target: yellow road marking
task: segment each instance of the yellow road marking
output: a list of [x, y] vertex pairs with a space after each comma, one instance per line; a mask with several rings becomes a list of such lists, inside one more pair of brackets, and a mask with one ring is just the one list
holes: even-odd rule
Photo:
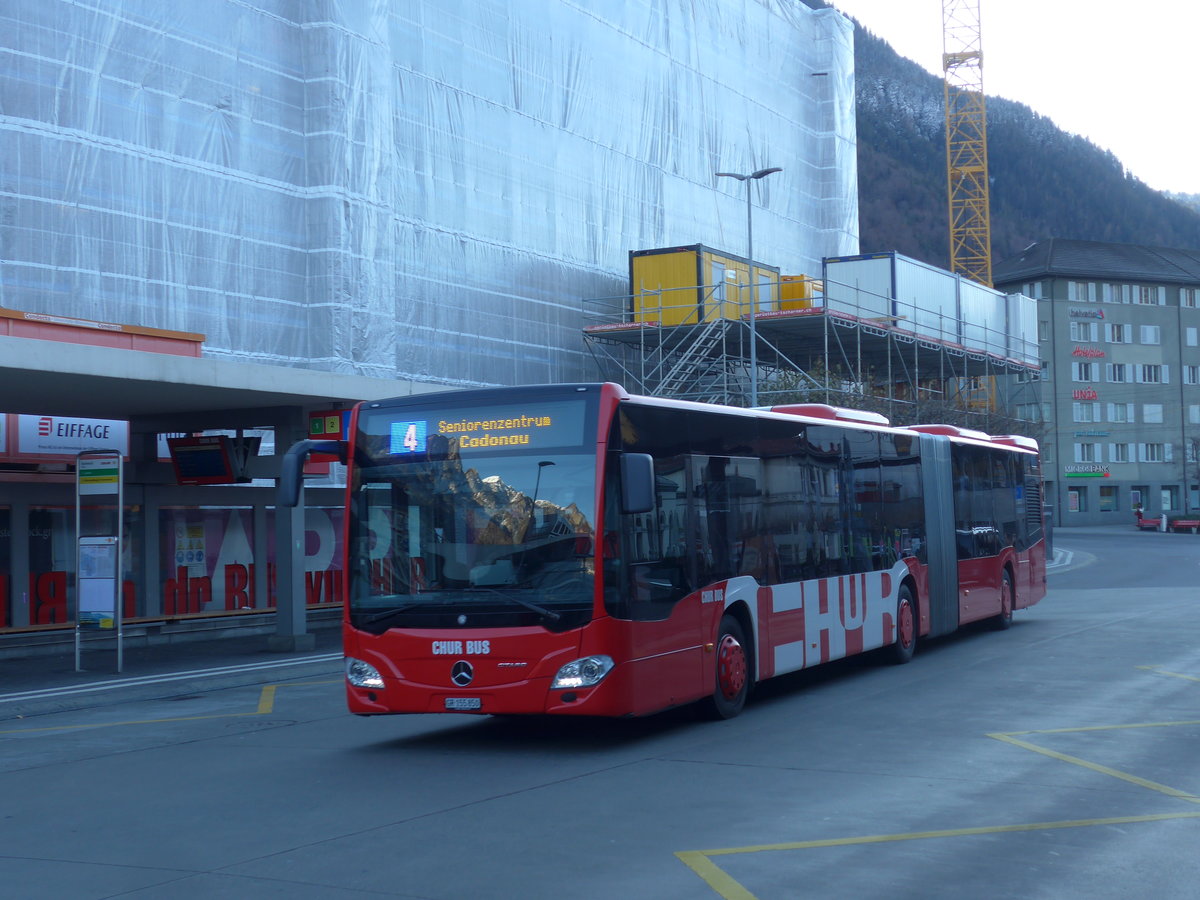
[[1034, 731], [1019, 731], [991, 734], [987, 736], [995, 738], [1002, 734], [1008, 736], [1044, 734], [1061, 734], [1132, 729], [1170, 727], [1200, 725], [1200, 720], [1186, 720], [1182, 721], [1147, 723], [1136, 723], [1120, 725], [1085, 726], [1056, 729], [1049, 729]]
[[1130, 725], [1061, 729], [1027, 732], [998, 733], [988, 734], [992, 738], [1061, 761], [1074, 765], [1170, 796], [1193, 803], [1200, 803], [1200, 798], [1192, 794], [1105, 766], [1062, 753], [1025, 741], [1017, 739], [1014, 735], [1049, 734], [1142, 728], [1171, 727], [1175, 725], [1196, 725], [1200, 723], [1195, 721], [1173, 723], [1152, 723], [1141, 725]]
[[826, 848], [955, 837], [1087, 827], [1192, 818], [1200, 818], [1200, 812], [1183, 812], [1047, 822], [994, 826], [984, 826], [919, 832], [862, 836], [721, 849], [694, 851], [708, 857], [764, 852]]
[[256, 714], [261, 715], [269, 714], [273, 709], [276, 690], [276, 685], [268, 685], [263, 687], [261, 692]]
[[712, 861], [711, 857], [737, 855], [765, 852], [790, 851], [932, 839], [1127, 824], [1185, 819], [1200, 818], [1200, 812], [1188, 812], [1021, 824], [1002, 826], [989, 826], [921, 832], [864, 836], [697, 851], [682, 851], [674, 854], [699, 876], [722, 900], [758, 900], [755, 896]]
[[[756, 900], [755, 896], [712, 861], [712, 857], [779, 851], [792, 851], [917, 840], [1113, 825], [1200, 818], [1200, 812], [1190, 812], [1075, 820], [999, 826], [989, 826], [933, 831], [853, 837], [696, 851], [681, 851], [674, 854], [724, 900]], [[1149, 780], [1022, 740], [1017, 736], [1081, 733], [1149, 728], [1163, 728], [1200, 725], [1200, 720], [1078, 727], [988, 734], [990, 738], [1191, 803], [1200, 803], [1200, 797]], [[1191, 676], [1167, 672], [1151, 666], [1142, 666], [1138, 668], [1188, 680], [1199, 681]]]
[[757, 900], [754, 895], [747, 890], [708, 858], [708, 851], [683, 851], [674, 854], [690, 868], [711, 888], [725, 900]]
[[1156, 673], [1172, 677], [1195, 682], [1200, 682], [1200, 678], [1180, 673], [1176, 673], [1162, 670], [1157, 666], [1139, 666], [1138, 669], [1152, 671]]

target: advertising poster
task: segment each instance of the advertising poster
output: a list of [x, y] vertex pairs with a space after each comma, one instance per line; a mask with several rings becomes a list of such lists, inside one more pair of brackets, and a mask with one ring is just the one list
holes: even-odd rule
[[[29, 510], [29, 552], [28, 621], [13, 621], [12, 605], [9, 605], [8, 619], [10, 626], [70, 624], [73, 610], [70, 572], [74, 571], [76, 550], [74, 520], [74, 511], [65, 507], [36, 507]], [[122, 616], [128, 618], [145, 615], [144, 592], [140, 591], [137, 575], [141, 567], [141, 554], [138, 542], [126, 539], [122, 547]], [[127, 506], [124, 511], [124, 534], [135, 534], [140, 524], [140, 510]], [[112, 507], [84, 507], [84, 535], [89, 533], [88, 522], [101, 515], [108, 515]], [[7, 565], [8, 556], [5, 550], [1, 564]], [[0, 542], [8, 540], [0, 536]]]
[[[273, 608], [275, 604], [274, 511], [268, 513], [267, 559], [255, 558], [253, 510], [249, 508], [178, 508], [160, 510], [160, 532], [162, 536], [161, 586], [162, 614], [181, 615]], [[306, 514], [304, 591], [307, 605], [340, 602], [341, 540], [342, 511], [338, 509], [307, 509]], [[259, 565], [267, 568], [268, 597], [259, 596], [256, 580]]]

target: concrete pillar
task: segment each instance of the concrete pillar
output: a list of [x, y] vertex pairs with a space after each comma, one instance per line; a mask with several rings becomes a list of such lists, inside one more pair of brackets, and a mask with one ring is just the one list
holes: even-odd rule
[[[276, 597], [277, 601], [276, 633], [268, 638], [268, 649], [277, 652], [294, 652], [312, 650], [315, 646], [315, 636], [307, 631], [303, 564], [305, 534], [304, 493], [302, 489], [299, 502], [295, 508], [275, 508]], [[276, 456], [281, 455], [296, 441], [308, 437], [301, 409], [297, 408], [281, 415], [275, 426]]]
[[31, 624], [31, 604], [29, 579], [30, 573], [29, 519], [30, 509], [29, 504], [23, 496], [10, 503], [10, 542], [11, 558], [10, 579], [11, 625], [15, 627], [24, 627]]
[[148, 616], [160, 615], [163, 611], [160, 564], [161, 550], [159, 485], [144, 486], [142, 534], [125, 538], [140, 541], [142, 556], [142, 577], [145, 593], [144, 614]]

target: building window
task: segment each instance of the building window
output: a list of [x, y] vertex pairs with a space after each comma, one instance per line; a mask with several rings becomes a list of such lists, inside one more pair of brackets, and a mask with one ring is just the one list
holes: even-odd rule
[[1107, 340], [1111, 343], [1132, 343], [1131, 329], [1130, 325], [1122, 323], [1106, 323]]
[[1164, 365], [1140, 365], [1137, 372], [1138, 376], [1138, 382], [1148, 384], [1162, 384], [1169, 383], [1168, 372], [1168, 367]]
[[1024, 421], [1033, 422], [1039, 421], [1039, 415], [1041, 411], [1041, 406], [1037, 403], [1014, 404], [1014, 410], [1016, 418]]
[[1068, 300], [1076, 302], [1095, 302], [1097, 298], [1096, 283], [1078, 282], [1068, 282]]
[[1087, 512], [1087, 489], [1084, 487], [1070, 487], [1068, 490], [1068, 510], [1071, 512]]
[[1142, 325], [1140, 328], [1140, 343], [1148, 345], [1159, 345], [1161, 342], [1161, 330], [1160, 326], [1154, 325]]
[[1108, 364], [1107, 369], [1108, 381], [1112, 383], [1126, 383], [1132, 381], [1130, 366], [1123, 364]]
[[772, 295], [772, 283], [770, 273], [759, 273], [759, 283], [757, 287], [757, 295], [755, 299], [756, 307], [756, 311], [773, 311], [775, 307], [774, 299]]
[[1163, 424], [1163, 404], [1143, 404], [1142, 413], [1144, 424]]
[[1101, 486], [1099, 489], [1099, 512], [1117, 512], [1117, 488], [1114, 486]]
[[1107, 411], [1108, 415], [1108, 421], [1112, 423], [1129, 423], [1133, 421], [1133, 404], [1124, 403], [1120, 404], [1109, 403]]
[[1070, 321], [1070, 337], [1072, 341], [1081, 342], [1095, 342], [1098, 338], [1098, 323], [1094, 322], [1080, 321]]
[[1109, 448], [1110, 463], [1126, 463], [1130, 462], [1130, 445], [1126, 443], [1112, 443]]
[[1074, 448], [1075, 462], [1079, 463], [1094, 462], [1099, 462], [1098, 445], [1093, 443], [1075, 443]]
[[1200, 336], [1200, 330], [1194, 327], [1187, 327], [1185, 330], [1185, 337], [1187, 346], [1193, 347], [1198, 346], [1198, 336]]
[[1138, 446], [1138, 461], [1141, 462], [1153, 463], [1170, 461], [1171, 455], [1170, 450], [1172, 445], [1160, 443], [1140, 443]]
[[1143, 285], [1138, 288], [1138, 304], [1143, 305], [1165, 305], [1165, 287], [1159, 286], [1147, 286]]
[[1086, 382], [1096, 380], [1098, 365], [1090, 362], [1072, 362], [1072, 380], [1078, 382]]
[[1039, 281], [1024, 284], [1021, 291], [1024, 295], [1034, 299], [1044, 299], [1043, 289], [1043, 282]]
[[1188, 420], [1190, 424], [1200, 424], [1200, 404], [1190, 404], [1188, 407]]
[[1180, 509], [1180, 491], [1179, 486], [1172, 485], [1162, 487], [1161, 493], [1164, 513]]
[[1197, 308], [1197, 300], [1200, 293], [1200, 289], [1194, 288], [1181, 288], [1180, 295], [1180, 305], [1185, 308]]
[[1200, 366], [1192, 365], [1185, 365], [1183, 368], [1183, 376], [1185, 384], [1193, 385], [1200, 384]]
[[1091, 423], [1101, 421], [1100, 416], [1100, 403], [1073, 403], [1073, 421], [1077, 423]]

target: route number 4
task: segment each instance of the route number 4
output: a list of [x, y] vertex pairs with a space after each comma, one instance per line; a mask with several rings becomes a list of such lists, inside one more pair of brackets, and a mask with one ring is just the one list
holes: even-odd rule
[[417, 452], [420, 448], [420, 439], [416, 423], [409, 423], [405, 432], [403, 440], [403, 447], [410, 452]]

